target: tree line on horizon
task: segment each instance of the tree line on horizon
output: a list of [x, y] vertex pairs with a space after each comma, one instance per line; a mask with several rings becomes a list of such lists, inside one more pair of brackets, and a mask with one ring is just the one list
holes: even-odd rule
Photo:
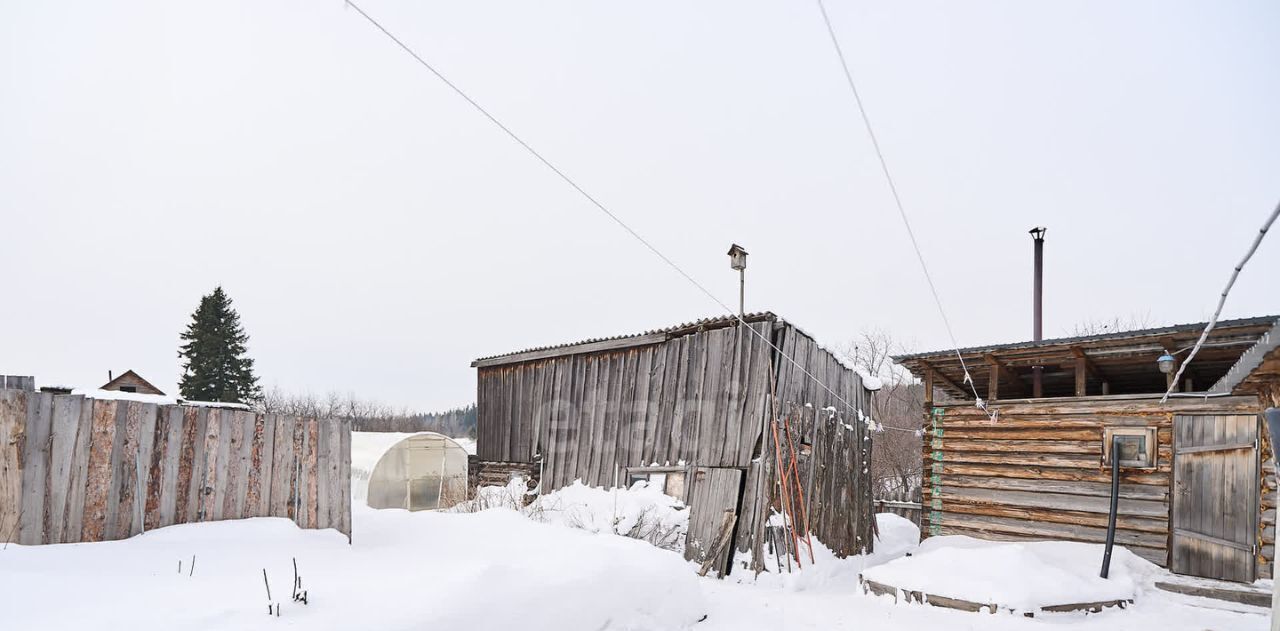
[[321, 418], [351, 418], [356, 431], [399, 432], [433, 431], [452, 437], [475, 437], [476, 409], [474, 404], [441, 412], [411, 412], [360, 399], [352, 394], [344, 395], [333, 393], [320, 397], [287, 393], [277, 388], [264, 392], [247, 349], [249, 337], [231, 300], [220, 285], [203, 297], [182, 334], [178, 355], [182, 362], [182, 373], [179, 384], [180, 396], [187, 400], [246, 404], [263, 413], [280, 413]]

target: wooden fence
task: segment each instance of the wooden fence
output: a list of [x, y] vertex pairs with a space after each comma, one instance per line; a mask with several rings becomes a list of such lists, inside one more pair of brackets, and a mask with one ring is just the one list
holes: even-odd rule
[[77, 395], [36, 392], [29, 389], [0, 389], [0, 541], [34, 544], [106, 541], [126, 538], [156, 528], [180, 523], [269, 516], [290, 518], [303, 528], [334, 528], [351, 537], [350, 470], [350, 422], [255, 413], [240, 406], [166, 405], [126, 400], [96, 400]]
[[922, 516], [922, 495], [920, 489], [916, 489], [912, 492], [882, 493], [873, 501], [875, 513], [891, 513], [907, 519], [920, 527]]

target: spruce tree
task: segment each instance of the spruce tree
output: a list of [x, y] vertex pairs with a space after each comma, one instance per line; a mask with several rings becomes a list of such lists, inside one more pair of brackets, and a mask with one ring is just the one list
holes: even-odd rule
[[201, 401], [247, 403], [261, 398], [261, 390], [253, 370], [253, 360], [246, 356], [248, 336], [241, 325], [238, 313], [232, 307], [231, 300], [219, 285], [211, 294], [203, 296], [197, 309], [192, 316], [192, 321], [181, 335], [182, 342], [178, 356], [185, 359], [180, 384], [181, 395], [184, 399]]

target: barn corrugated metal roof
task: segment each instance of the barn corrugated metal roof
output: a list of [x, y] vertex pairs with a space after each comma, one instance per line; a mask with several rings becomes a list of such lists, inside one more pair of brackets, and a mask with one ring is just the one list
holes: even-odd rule
[[[958, 353], [965, 354], [1069, 344], [1097, 341], [1134, 338], [1203, 330], [1208, 322], [1201, 322], [1093, 335], [1048, 339], [1037, 342], [1029, 341], [933, 351], [901, 355], [892, 358], [897, 362], [928, 358], [943, 355], [949, 356]], [[1272, 315], [1219, 321], [1214, 329], [1266, 325], [1273, 325], [1280, 321], [1280, 315]]]
[[[710, 317], [675, 325], [632, 334], [604, 337], [591, 338], [573, 342], [529, 348], [521, 350], [478, 358], [476, 362], [491, 360], [528, 353], [560, 349], [568, 349], [586, 344], [640, 337], [656, 334], [666, 334], [681, 333], [685, 331], [692, 332], [702, 328], [726, 326], [736, 321], [739, 317], [735, 315], [723, 315], [725, 316]], [[782, 319], [772, 312], [765, 311], [747, 314], [742, 318], [748, 323], [752, 323], [764, 321], [781, 321]]]

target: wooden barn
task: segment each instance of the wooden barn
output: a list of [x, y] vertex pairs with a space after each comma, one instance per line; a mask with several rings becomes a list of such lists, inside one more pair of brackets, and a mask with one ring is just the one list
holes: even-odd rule
[[[900, 356], [894, 359], [926, 383], [924, 460], [924, 536], [963, 534], [993, 540], [1064, 540], [1104, 543], [1109, 512], [1112, 440], [1120, 436], [1121, 477], [1116, 542], [1137, 554], [1181, 574], [1246, 582], [1271, 575], [1276, 524], [1276, 478], [1268, 461], [1272, 449], [1259, 415], [1266, 407], [1280, 403], [1280, 360], [1276, 348], [1280, 316], [1220, 321], [1186, 371], [1176, 393], [1164, 404], [1160, 399], [1206, 324], [1201, 323], [1037, 342], [1024, 342]], [[975, 388], [996, 418], [976, 406]]]
[[[482, 484], [501, 483], [516, 470], [538, 479], [543, 493], [580, 481], [593, 486], [620, 487], [645, 479], [686, 502], [691, 508], [685, 555], [725, 574], [732, 549], [753, 554], [750, 569], [762, 571], [766, 551], [785, 550], [808, 561], [802, 539], [809, 533], [842, 556], [872, 547], [871, 496], [867, 466], [871, 442], [865, 418], [871, 395], [858, 374], [792, 324], [769, 312], [744, 316], [713, 318], [638, 334], [532, 349], [478, 360], [478, 434], [472, 476]], [[781, 514], [773, 522], [794, 523], [789, 532], [769, 525], [770, 514]], [[805, 375], [805, 371], [822, 381], [830, 391]], [[783, 360], [775, 346], [796, 362]]]

